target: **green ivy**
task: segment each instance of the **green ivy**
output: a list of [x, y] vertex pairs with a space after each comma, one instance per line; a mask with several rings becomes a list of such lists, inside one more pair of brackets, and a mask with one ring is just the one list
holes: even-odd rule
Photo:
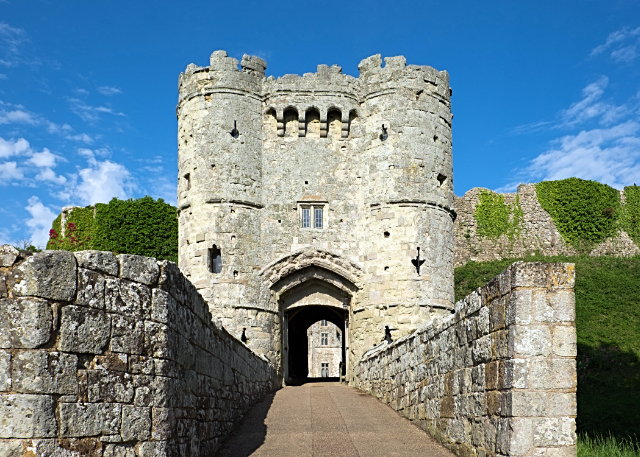
[[479, 200], [473, 215], [477, 223], [477, 227], [476, 231], [479, 236], [491, 239], [496, 239], [502, 235], [507, 235], [511, 240], [520, 233], [520, 229], [523, 216], [523, 212], [519, 200], [519, 196], [516, 196], [516, 202], [512, 205], [506, 204], [504, 200], [504, 195], [487, 190], [482, 190], [479, 195]]
[[629, 186], [624, 188], [625, 196], [625, 204], [623, 208], [623, 214], [622, 227], [637, 245], [640, 245], [640, 186], [633, 185], [635, 186]]
[[553, 220], [559, 232], [567, 243], [580, 250], [588, 250], [594, 245], [615, 234], [619, 227], [619, 222], [621, 206], [619, 191], [607, 185], [577, 178], [569, 178], [564, 180], [552, 181], [544, 181], [536, 184], [537, 196], [542, 208], [548, 212]]
[[135, 200], [121, 200], [114, 198], [107, 204], [98, 204], [94, 207], [74, 208], [67, 217], [65, 237], [61, 237], [61, 215], [54, 220], [47, 249], [61, 249], [73, 251], [92, 249], [153, 257], [177, 262], [178, 254], [178, 224], [176, 208], [166, 203], [161, 199], [155, 200], [148, 196]]
[[72, 211], [67, 211], [67, 215], [65, 223], [65, 236], [62, 238], [62, 213], [54, 220], [50, 234], [50, 238], [47, 244], [47, 249], [76, 251], [93, 249], [92, 244], [92, 240], [94, 228], [94, 211], [93, 207], [88, 207], [84, 208], [76, 207]]

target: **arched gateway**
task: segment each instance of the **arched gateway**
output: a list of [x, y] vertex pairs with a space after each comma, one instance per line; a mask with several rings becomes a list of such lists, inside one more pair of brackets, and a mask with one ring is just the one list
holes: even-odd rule
[[358, 278], [363, 274], [358, 266], [328, 252], [312, 249], [308, 249], [285, 257], [271, 264], [259, 274], [266, 279], [262, 286], [268, 291], [271, 303], [278, 311], [282, 327], [279, 358], [284, 382], [293, 382], [308, 376], [308, 350], [307, 331], [314, 323], [325, 320], [332, 323], [340, 330], [341, 340], [340, 375], [344, 376], [348, 370], [349, 354], [349, 326], [351, 311], [351, 305], [355, 295], [360, 288]]

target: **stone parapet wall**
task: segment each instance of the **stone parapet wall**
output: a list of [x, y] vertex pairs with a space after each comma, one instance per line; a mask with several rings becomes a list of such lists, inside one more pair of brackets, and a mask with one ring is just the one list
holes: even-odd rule
[[144, 257], [95, 251], [47, 251], [33, 255], [3, 245], [0, 253], [0, 456], [190, 456], [211, 455], [251, 404], [279, 387], [277, 373], [264, 357], [257, 355], [212, 320], [207, 303], [173, 263]]
[[[477, 234], [477, 222], [474, 216], [480, 193], [488, 189], [474, 188], [466, 192], [464, 196], [454, 198], [457, 217], [454, 223], [454, 262], [456, 267], [471, 261], [481, 262], [506, 258], [516, 258], [535, 253], [547, 256], [564, 255], [575, 255], [579, 253], [563, 239], [550, 215], [543, 209], [538, 200], [535, 184], [520, 184], [516, 193], [503, 193], [505, 204], [514, 205], [517, 199], [523, 214], [520, 232], [510, 239], [507, 235], [502, 235], [497, 239], [483, 238]], [[630, 256], [640, 254], [640, 250], [626, 232], [620, 231], [618, 235], [607, 239], [592, 248], [590, 255], [594, 256], [611, 255], [620, 256]], [[622, 199], [625, 193], [621, 192]]]
[[517, 262], [487, 284], [456, 303], [455, 313], [444, 318], [437, 318], [410, 335], [368, 351], [354, 368], [353, 385], [377, 397], [425, 430], [460, 456], [576, 456], [576, 342], [574, 288], [574, 265]]

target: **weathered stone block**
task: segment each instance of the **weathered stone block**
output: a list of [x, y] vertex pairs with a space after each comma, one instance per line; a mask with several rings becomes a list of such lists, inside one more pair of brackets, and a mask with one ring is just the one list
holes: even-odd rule
[[145, 340], [144, 329], [144, 322], [138, 321], [132, 317], [127, 317], [114, 314], [110, 316], [111, 318], [112, 328], [110, 344], [110, 350], [114, 352], [119, 352], [131, 354], [136, 354], [143, 355], [145, 350], [144, 345]]
[[576, 363], [574, 359], [544, 359], [540, 360], [533, 360], [531, 363], [531, 384], [533, 389], [570, 389], [575, 388], [577, 384]]
[[59, 347], [61, 351], [100, 354], [108, 343], [111, 331], [111, 325], [110, 320], [104, 311], [71, 305], [62, 308], [60, 329]]
[[76, 304], [98, 309], [104, 309], [105, 305], [105, 280], [103, 275], [94, 271], [89, 270], [82, 268], [78, 268], [78, 289], [77, 293]]
[[548, 394], [548, 416], [571, 416], [575, 417], [577, 414], [577, 404], [576, 393], [570, 393], [552, 392]]
[[569, 263], [553, 263], [551, 264], [547, 264], [548, 274], [548, 278], [547, 288], [551, 290], [564, 289], [573, 289], [575, 285], [575, 264]]
[[117, 256], [120, 268], [120, 277], [144, 284], [149, 285], [153, 285], [157, 283], [158, 277], [160, 271], [156, 259], [152, 258], [126, 254], [121, 254]]
[[533, 319], [533, 291], [529, 289], [521, 289], [512, 291], [508, 298], [506, 305], [506, 325], [509, 326], [515, 324], [530, 324]]
[[112, 252], [91, 250], [79, 251], [74, 253], [79, 266], [88, 269], [114, 276], [118, 276], [118, 262], [115, 255]]
[[543, 392], [519, 391], [511, 391], [502, 395], [502, 399], [504, 403], [502, 410], [505, 415], [517, 417], [519, 416], [526, 417], [545, 417], [548, 411], [547, 404], [547, 394]]
[[533, 444], [536, 446], [571, 446], [576, 444], [576, 428], [575, 419], [571, 418], [540, 418], [538, 419], [533, 419]]
[[532, 420], [527, 418], [512, 418], [508, 420], [508, 436], [507, 447], [502, 449], [502, 452], [511, 456], [525, 456], [533, 446], [532, 431]]
[[12, 367], [13, 390], [22, 393], [39, 393], [69, 395], [78, 393], [78, 386], [76, 374], [77, 368], [77, 356], [73, 354], [68, 354], [56, 352], [50, 352], [42, 351], [20, 351], [15, 354]]
[[8, 245], [2, 245], [0, 248], [0, 267], [12, 267], [16, 260], [19, 255], [19, 251], [15, 247]]
[[130, 403], [134, 397], [133, 379], [131, 374], [119, 371], [97, 370], [87, 370], [87, 382], [88, 400], [92, 403], [96, 402], [115, 403]]
[[136, 457], [136, 455], [133, 445], [107, 444], [104, 449], [103, 457]]
[[90, 403], [86, 404], [68, 403], [59, 404], [60, 432], [60, 437], [87, 437], [101, 435], [101, 434], [110, 435], [118, 434], [120, 432], [121, 420], [121, 412], [122, 408], [120, 404], [108, 403]]
[[504, 387], [508, 389], [512, 388], [523, 389], [529, 387], [529, 361], [526, 359], [513, 359], [504, 361], [505, 369]]
[[573, 326], [556, 326], [552, 328], [553, 348], [553, 354], [557, 356], [568, 357], [577, 357], [577, 341], [576, 328]]
[[535, 303], [535, 314], [537, 322], [573, 322], [575, 319], [575, 296], [572, 290], [559, 290], [554, 292], [546, 293], [546, 300], [537, 300]]
[[18, 267], [17, 271], [20, 282], [13, 287], [16, 294], [24, 296], [33, 296], [47, 299], [65, 301], [74, 301], [76, 294], [76, 278], [77, 264], [74, 255], [69, 251], [46, 251], [34, 254]]
[[17, 299], [6, 299], [0, 300], [0, 348], [36, 348], [48, 342], [51, 336], [53, 316], [51, 307], [46, 300], [35, 298], [21, 298]]
[[12, 381], [11, 376], [11, 353], [9, 352], [0, 350], [0, 392], [5, 391], [11, 390]]
[[21, 440], [12, 440], [10, 441], [0, 441], [0, 456], [7, 457], [23, 457], [23, 446]]
[[145, 407], [137, 407], [129, 405], [123, 405], [122, 412], [122, 427], [121, 436], [124, 441], [143, 441], [148, 439], [151, 435], [151, 408]]
[[106, 310], [111, 313], [119, 314], [140, 319], [145, 319], [149, 317], [151, 306], [151, 289], [144, 285], [131, 281], [119, 279], [107, 279], [105, 289], [105, 294]]
[[0, 438], [47, 438], [56, 436], [57, 423], [54, 414], [54, 402], [52, 397], [47, 395], [8, 394], [4, 395], [0, 395]]
[[548, 356], [551, 352], [552, 341], [549, 327], [545, 326], [536, 326], [532, 325], [526, 326], [516, 325], [509, 328], [509, 356], [525, 357]]
[[547, 284], [547, 264], [539, 262], [524, 262], [520, 261], [515, 263], [510, 267], [511, 271], [511, 288], [528, 287], [546, 288]]

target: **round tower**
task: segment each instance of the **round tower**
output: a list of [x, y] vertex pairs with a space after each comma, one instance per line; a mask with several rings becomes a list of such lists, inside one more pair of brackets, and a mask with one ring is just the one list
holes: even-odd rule
[[179, 181], [178, 188], [179, 230], [179, 267], [208, 302], [213, 316], [222, 320], [226, 329], [240, 339], [249, 332], [261, 334], [251, 338], [248, 344], [256, 351], [267, 354], [272, 350], [272, 333], [275, 320], [271, 315], [263, 316], [249, 307], [258, 300], [254, 277], [260, 268], [255, 252], [260, 249], [260, 223], [262, 203], [262, 134], [261, 91], [266, 64], [262, 59], [245, 55], [238, 69], [238, 60], [227, 56], [226, 51], [216, 51], [211, 55], [209, 67], [188, 66], [179, 79], [178, 126]]
[[384, 68], [379, 54], [362, 61], [359, 65], [366, 133], [362, 150], [369, 165], [365, 206], [368, 212], [365, 224], [367, 254], [364, 258], [364, 270], [373, 277], [362, 292], [369, 300], [362, 311], [353, 315], [354, 346], [363, 341], [363, 348], [354, 348], [356, 358], [365, 350], [385, 339], [385, 325], [390, 327], [392, 339], [396, 339], [414, 330], [435, 314], [451, 312], [454, 304], [453, 273], [453, 206], [451, 113], [449, 79], [447, 72], [439, 71], [427, 66], [407, 65], [403, 56], [386, 58]]

